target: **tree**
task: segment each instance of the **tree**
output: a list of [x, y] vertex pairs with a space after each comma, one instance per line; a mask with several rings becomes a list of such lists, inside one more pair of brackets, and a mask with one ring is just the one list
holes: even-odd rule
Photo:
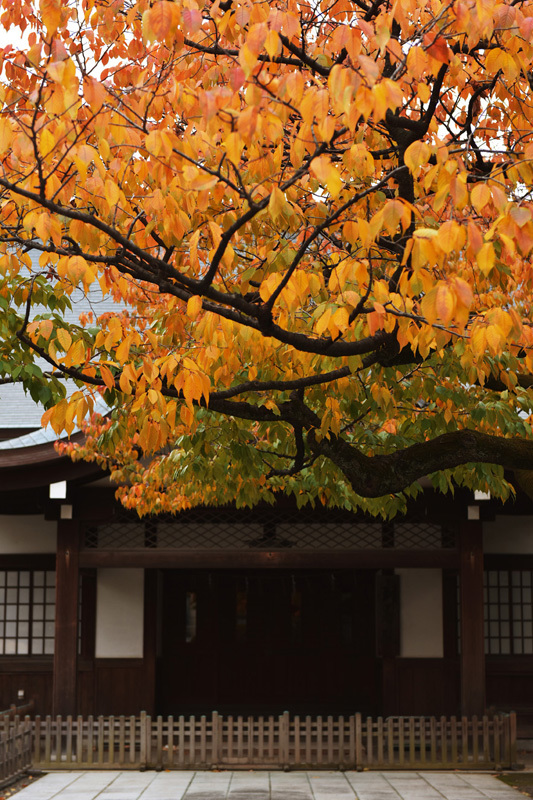
[[[533, 223], [533, 0], [324, 0], [320, 2], [228, 0], [104, 0], [3, 2], [2, 27], [20, 27], [26, 46], [2, 48], [1, 124], [1, 368], [4, 381], [19, 381], [48, 407], [43, 421], [68, 434], [90, 417], [96, 395], [103, 392], [111, 413], [88, 424], [86, 443], [62, 445], [75, 458], [94, 458], [111, 470], [123, 502], [143, 513], [227, 501], [251, 504], [280, 490], [294, 494], [300, 504], [313, 500], [391, 514], [419, 489], [418, 480], [427, 475], [444, 492], [459, 484], [505, 497], [512, 491], [503, 470], [533, 470], [532, 400], [533, 334], [531, 322]], [[69, 325], [62, 315], [76, 286], [113, 295], [117, 312]], [[39, 267], [32, 268], [28, 250], [40, 250]], [[75, 382], [77, 391], [65, 396], [65, 380]]]

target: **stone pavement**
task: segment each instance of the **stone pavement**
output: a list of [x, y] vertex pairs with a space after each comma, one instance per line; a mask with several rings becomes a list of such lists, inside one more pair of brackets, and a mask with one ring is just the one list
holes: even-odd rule
[[287, 773], [262, 771], [182, 772], [142, 772], [86, 771], [49, 773], [20, 792], [16, 800], [456, 800], [520, 800], [524, 795], [499, 781], [490, 774], [441, 772], [340, 772], [316, 771]]

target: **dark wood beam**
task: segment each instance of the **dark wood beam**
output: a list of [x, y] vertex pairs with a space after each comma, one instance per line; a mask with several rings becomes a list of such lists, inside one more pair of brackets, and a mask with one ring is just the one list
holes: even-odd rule
[[399, 550], [389, 549], [354, 551], [331, 550], [311, 551], [284, 550], [280, 551], [238, 550], [162, 550], [148, 548], [144, 550], [83, 550], [80, 554], [80, 566], [90, 568], [114, 567], [161, 568], [236, 569], [355, 569], [392, 569], [396, 567], [459, 568], [459, 553], [454, 549], [425, 550]]
[[78, 618], [79, 568], [79, 523], [75, 520], [59, 520], [56, 565], [56, 606], [53, 690], [53, 715], [76, 715], [77, 687]]
[[485, 708], [485, 675], [484, 628], [483, 571], [482, 523], [478, 521], [463, 521], [460, 532], [460, 570], [461, 644], [461, 712], [465, 716], [483, 715]]
[[158, 609], [158, 570], [145, 570], [144, 595], [144, 636], [143, 659], [144, 677], [143, 681], [145, 696], [143, 708], [150, 714], [155, 714], [156, 690], [156, 669], [157, 647]]

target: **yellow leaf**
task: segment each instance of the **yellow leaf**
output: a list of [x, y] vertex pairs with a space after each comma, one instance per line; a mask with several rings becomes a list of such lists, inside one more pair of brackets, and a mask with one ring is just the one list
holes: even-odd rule
[[245, 43], [240, 50], [239, 55], [239, 62], [242, 68], [246, 78], [249, 78], [257, 63], [258, 59], [258, 53], [252, 52], [248, 45]]
[[86, 355], [85, 346], [83, 340], [79, 339], [71, 347], [69, 352], [71, 363], [76, 364], [80, 364], [85, 361]]
[[51, 408], [44, 412], [41, 419], [41, 425], [44, 429], [50, 422], [50, 420], [54, 410], [55, 409]]
[[417, 88], [417, 92], [418, 96], [423, 103], [427, 103], [431, 96], [431, 91], [430, 86], [426, 83], [420, 82]]
[[142, 28], [143, 36], [148, 42], [155, 41], [164, 41], [168, 37], [175, 33], [179, 20], [179, 8], [176, 3], [165, 0], [160, 0], [154, 3], [152, 7], [143, 13], [142, 22]]
[[83, 82], [84, 93], [83, 91], [84, 98], [93, 112], [99, 111], [104, 104], [107, 98], [107, 91], [104, 85], [93, 78], [86, 76]]
[[131, 343], [131, 338], [128, 336], [123, 339], [115, 351], [115, 355], [120, 364], [124, 364], [128, 357]]
[[231, 132], [226, 138], [224, 144], [229, 160], [235, 164], [240, 163], [241, 155], [244, 143], [238, 132]]
[[129, 380], [127, 376], [124, 371], [120, 374], [119, 383], [122, 392], [128, 395], [131, 391], [131, 385]]
[[454, 251], [459, 252], [466, 242], [466, 230], [454, 220], [447, 220], [439, 229], [435, 241], [443, 252], [448, 254]]
[[423, 296], [420, 304], [421, 306], [422, 313], [429, 323], [432, 323], [436, 321], [438, 317], [436, 306], [437, 292], [437, 287], [434, 287]]
[[69, 332], [65, 329], [59, 328], [56, 333], [57, 340], [58, 340], [63, 350], [66, 352], [68, 351], [70, 347], [72, 342], [72, 338]]
[[511, 209], [510, 214], [515, 223], [521, 228], [529, 222], [531, 221], [532, 217], [531, 210], [525, 207], [518, 207], [516, 206]]
[[47, 243], [50, 236], [51, 221], [50, 216], [48, 212], [45, 212], [39, 215], [35, 223], [35, 230], [37, 234], [41, 241], [45, 244]]
[[480, 214], [487, 204], [492, 201], [492, 196], [490, 188], [488, 187], [486, 183], [477, 183], [473, 188], [470, 195], [471, 203]]
[[486, 345], [486, 331], [485, 326], [479, 325], [478, 324], [472, 333], [471, 338], [471, 345], [473, 352], [477, 355], [483, 355], [485, 351]]
[[82, 280], [83, 280], [88, 269], [88, 264], [82, 256], [75, 256], [68, 258], [66, 273], [75, 285]]
[[49, 38], [55, 33], [61, 22], [61, 18], [62, 0], [40, 0], [40, 17], [46, 27]]
[[284, 194], [278, 187], [274, 187], [271, 193], [268, 207], [269, 213], [273, 221], [276, 222], [278, 218], [283, 216], [286, 210], [287, 204]]
[[418, 45], [414, 45], [409, 50], [407, 56], [407, 67], [409, 75], [420, 80], [426, 70], [428, 63], [428, 57], [424, 49]]
[[492, 353], [496, 354], [502, 350], [505, 342], [505, 336], [498, 325], [488, 325], [486, 328], [486, 338], [487, 344], [492, 352]]
[[100, 366], [100, 373], [103, 380], [107, 388], [111, 390], [115, 388], [115, 383], [113, 375], [110, 370], [106, 365], [102, 364]]
[[472, 305], [473, 301], [473, 291], [469, 284], [461, 278], [454, 277], [452, 281], [458, 301], [469, 310]]
[[202, 297], [196, 295], [188, 299], [187, 306], [187, 315], [191, 320], [195, 320], [200, 312], [202, 308]]
[[39, 323], [39, 335], [43, 337], [46, 341], [49, 339], [53, 330], [53, 322], [50, 320], [44, 320]]
[[112, 208], [117, 205], [120, 199], [120, 189], [113, 180], [107, 179], [104, 186], [104, 191], [105, 197], [111, 209]]
[[342, 230], [343, 238], [347, 241], [353, 246], [358, 239], [359, 231], [359, 227], [357, 221], [347, 221], [343, 226]]
[[478, 265], [483, 275], [488, 276], [494, 266], [495, 258], [495, 252], [492, 244], [488, 242], [483, 245], [477, 254], [476, 259]]
[[278, 55], [281, 51], [281, 44], [278, 32], [274, 30], [270, 30], [267, 35], [265, 42], [265, 48], [271, 59]]
[[326, 188], [332, 197], [337, 197], [343, 186], [343, 182], [335, 166], [331, 162], [330, 158], [324, 154], [311, 161], [310, 169], [315, 175], [321, 184]]
[[452, 320], [454, 314], [456, 303], [456, 298], [454, 293], [446, 283], [440, 282], [437, 288], [435, 303], [435, 308], [439, 318], [446, 324]]
[[56, 138], [55, 137], [48, 128], [44, 128], [41, 132], [40, 137], [40, 148], [43, 156], [46, 156], [53, 152], [57, 144]]
[[325, 332], [328, 328], [331, 316], [332, 316], [332, 310], [329, 306], [319, 319], [317, 323], [315, 328], [316, 332], [320, 335]]
[[415, 141], [405, 150], [404, 157], [404, 161], [410, 171], [414, 176], [418, 175], [422, 166], [428, 163], [431, 153], [431, 148], [425, 142], [419, 141]]
[[383, 208], [383, 224], [390, 235], [394, 235], [401, 220], [404, 212], [404, 206], [401, 200], [396, 199], [387, 202]]

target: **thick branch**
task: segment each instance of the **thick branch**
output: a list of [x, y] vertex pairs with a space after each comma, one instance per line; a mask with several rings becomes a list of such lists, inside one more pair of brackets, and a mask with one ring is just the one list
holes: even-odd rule
[[403, 491], [419, 479], [431, 473], [454, 468], [470, 463], [482, 463], [498, 465], [508, 469], [533, 470], [533, 441], [515, 438], [504, 438], [466, 429], [444, 434], [426, 442], [418, 443], [390, 454], [367, 456], [346, 442], [336, 437], [317, 441], [314, 431], [308, 432], [308, 443], [312, 451], [328, 458], [339, 467], [357, 494], [366, 497], [378, 497]]

